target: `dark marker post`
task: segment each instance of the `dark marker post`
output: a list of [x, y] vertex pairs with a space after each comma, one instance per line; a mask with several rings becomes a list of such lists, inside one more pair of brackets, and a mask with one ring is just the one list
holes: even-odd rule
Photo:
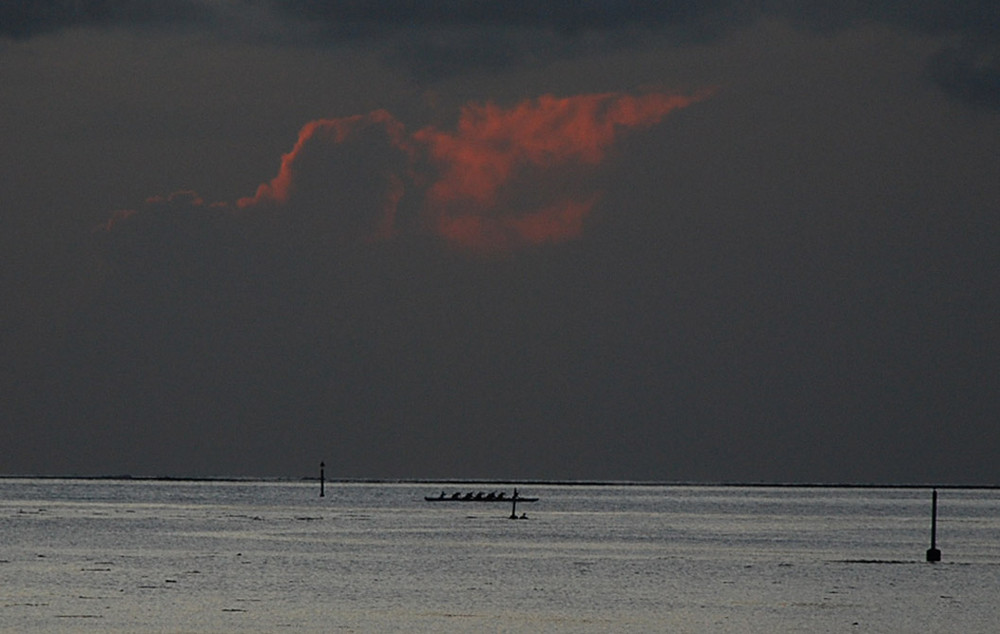
[[325, 493], [324, 489], [325, 487], [325, 475], [324, 470], [325, 466], [325, 462], [321, 461], [320, 466], [320, 497], [324, 497]]
[[934, 488], [932, 495], [932, 512], [931, 535], [931, 548], [926, 551], [926, 560], [929, 562], [939, 562], [941, 559], [941, 551], [936, 546], [936, 526], [937, 504], [937, 492]]

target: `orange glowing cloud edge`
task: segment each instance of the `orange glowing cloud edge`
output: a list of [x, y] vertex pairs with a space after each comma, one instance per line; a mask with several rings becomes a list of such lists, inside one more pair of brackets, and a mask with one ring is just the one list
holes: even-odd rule
[[[716, 89], [705, 89], [688, 95], [653, 92], [638, 95], [614, 92], [557, 97], [548, 94], [504, 107], [492, 102], [470, 102], [462, 108], [454, 132], [429, 125], [410, 134], [390, 112], [380, 109], [363, 115], [310, 121], [302, 127], [291, 151], [283, 155], [277, 176], [259, 186], [254, 195], [236, 200], [237, 209], [291, 204], [297, 187], [296, 174], [307, 153], [303, 151], [311, 142], [338, 146], [371, 126], [382, 128], [392, 148], [403, 156], [406, 168], [389, 174], [378, 217], [372, 219], [369, 240], [388, 239], [396, 235], [396, 217], [402, 199], [416, 200], [426, 226], [449, 243], [468, 250], [485, 254], [505, 252], [524, 247], [562, 242], [579, 237], [602, 192], [592, 190], [567, 193], [546, 182], [553, 170], [593, 170], [605, 160], [608, 151], [621, 134], [654, 126], [672, 112], [710, 97]], [[534, 205], [524, 208], [512, 203], [521, 189], [535, 192]]]
[[367, 114], [333, 119], [321, 119], [310, 121], [301, 128], [296, 143], [290, 152], [283, 155], [278, 174], [270, 181], [259, 186], [254, 196], [239, 199], [236, 204], [241, 209], [264, 203], [272, 203], [283, 204], [287, 203], [294, 187], [294, 166], [306, 144], [320, 138], [335, 144], [342, 143], [367, 125], [380, 125], [384, 127], [390, 138], [400, 150], [409, 153], [410, 147], [407, 141], [403, 124], [387, 111], [380, 108]]

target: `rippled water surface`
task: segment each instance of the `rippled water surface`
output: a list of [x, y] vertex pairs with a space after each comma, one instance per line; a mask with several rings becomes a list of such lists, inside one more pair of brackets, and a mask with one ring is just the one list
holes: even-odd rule
[[459, 490], [513, 490], [511, 484], [328, 484], [322, 499], [316, 483], [0, 479], [0, 632], [394, 632], [994, 632], [1000, 622], [1000, 490], [941, 490], [937, 541], [944, 558], [938, 565], [923, 562], [930, 538], [930, 491], [917, 489], [761, 487], [520, 485], [521, 494], [541, 497], [537, 503], [518, 506], [529, 518], [512, 522], [509, 504], [426, 503], [422, 496]]

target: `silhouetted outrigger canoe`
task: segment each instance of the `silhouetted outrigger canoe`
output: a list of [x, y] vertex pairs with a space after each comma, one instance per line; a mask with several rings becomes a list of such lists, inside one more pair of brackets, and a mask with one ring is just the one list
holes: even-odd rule
[[470, 493], [465, 494], [455, 493], [451, 495], [447, 495], [443, 492], [437, 496], [424, 496], [425, 501], [430, 502], [501, 502], [508, 503], [516, 501], [529, 503], [538, 501], [539, 497], [527, 497], [521, 496], [515, 492], [511, 497], [503, 493], [498, 494], [492, 493], [489, 494], [479, 493], [474, 494]]

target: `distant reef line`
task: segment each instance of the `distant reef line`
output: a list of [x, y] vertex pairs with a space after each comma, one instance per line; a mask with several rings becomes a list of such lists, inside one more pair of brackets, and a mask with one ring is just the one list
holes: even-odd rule
[[[1000, 489], [1000, 484], [952, 483], [884, 483], [816, 482], [660, 481], [533, 479], [453, 478], [328, 478], [324, 481], [329, 484], [406, 484], [429, 485], [505, 485], [566, 486], [614, 486], [661, 487], [816, 488], [872, 489]], [[66, 480], [99, 481], [260, 483], [280, 483], [319, 482], [320, 478], [315, 476], [288, 477], [234, 476], [158, 476], [123, 474], [92, 475], [14, 474], [0, 474], [0, 480]]]

